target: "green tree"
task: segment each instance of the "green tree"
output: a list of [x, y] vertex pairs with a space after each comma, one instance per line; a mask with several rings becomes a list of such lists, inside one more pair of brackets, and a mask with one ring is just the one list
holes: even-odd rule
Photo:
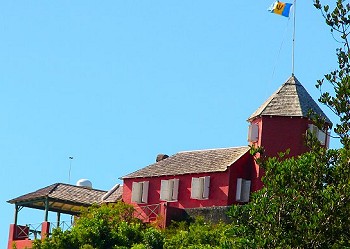
[[122, 202], [118, 203], [98, 206], [93, 206], [88, 208], [77, 218], [74, 226], [71, 230], [62, 232], [60, 229], [53, 230], [53, 235], [43, 241], [38, 240], [34, 242], [33, 249], [81, 249], [86, 248], [97, 249], [136, 248], [143, 248], [143, 244], [148, 249], [155, 249], [162, 248], [164, 239], [163, 234], [158, 230], [152, 227], [149, 227], [143, 224], [137, 219], [133, 218], [133, 207]]
[[164, 248], [170, 249], [187, 248], [217, 248], [228, 249], [233, 248], [233, 242], [235, 239], [231, 231], [231, 226], [221, 223], [217, 224], [213, 224], [205, 222], [203, 218], [198, 218], [193, 222], [188, 225], [182, 222], [178, 223], [174, 223], [172, 227], [166, 230], [166, 237], [164, 245]]
[[[350, 126], [350, 66], [349, 62], [350, 52], [348, 39], [350, 20], [350, 4], [341, 0], [337, 0], [333, 9], [328, 5], [322, 5], [319, 0], [314, 0], [314, 6], [320, 10], [334, 38], [341, 44], [336, 51], [338, 65], [337, 69], [327, 74], [315, 86], [320, 89], [321, 94], [319, 101], [329, 107], [339, 118], [334, 128], [334, 132], [339, 136], [343, 148], [336, 150], [326, 150], [319, 146], [318, 142], [312, 137], [308, 137], [308, 141], [311, 151], [296, 158], [285, 158], [283, 154], [279, 157], [259, 161], [260, 165], [265, 169], [264, 188], [253, 195], [250, 203], [244, 206], [235, 206], [230, 210], [230, 214], [233, 219], [232, 228], [233, 233], [240, 237], [236, 242], [235, 246], [243, 248], [337, 248], [350, 247]], [[315, 117], [315, 121], [319, 128], [323, 128], [327, 125], [322, 119]], [[261, 151], [260, 147], [255, 153]]]
[[73, 237], [77, 239], [80, 244], [88, 244], [98, 249], [111, 248], [116, 245], [123, 246], [129, 246], [135, 241], [141, 240], [140, 229], [141, 224], [133, 219], [133, 207], [120, 202], [116, 203], [118, 204], [95, 206], [89, 207], [77, 220], [71, 231]]
[[344, 150], [329, 150], [319, 147], [296, 158], [283, 158], [285, 156], [270, 158], [260, 164], [265, 168], [264, 188], [253, 195], [251, 202], [243, 206], [233, 206], [229, 213], [233, 220], [232, 227], [235, 234], [241, 238], [235, 245], [238, 247], [247, 248], [253, 247], [260, 248], [330, 248], [334, 246], [349, 246], [350, 211], [349, 194], [349, 184], [344, 185], [342, 173], [344, 159], [341, 155]]
[[[324, 78], [318, 81], [316, 87], [320, 89], [321, 95], [319, 101], [329, 107], [339, 118], [339, 123], [335, 125], [334, 132], [338, 134], [345, 149], [350, 149], [350, 68], [349, 55], [350, 49], [348, 37], [349, 37], [350, 19], [350, 4], [343, 0], [337, 0], [333, 9], [328, 5], [324, 5], [318, 0], [314, 0], [314, 6], [321, 11], [326, 23], [329, 27], [332, 35], [339, 45], [336, 51], [338, 66], [338, 68], [326, 74]], [[325, 91], [321, 90], [327, 81], [327, 86], [331, 86], [331, 90]]]

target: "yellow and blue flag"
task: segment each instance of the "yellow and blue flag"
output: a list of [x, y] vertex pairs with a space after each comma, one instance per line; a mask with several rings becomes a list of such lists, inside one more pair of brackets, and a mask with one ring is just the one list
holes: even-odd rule
[[278, 14], [287, 17], [289, 17], [290, 11], [293, 4], [291, 3], [286, 3], [278, 1], [275, 1], [268, 10], [269, 11], [272, 13]]

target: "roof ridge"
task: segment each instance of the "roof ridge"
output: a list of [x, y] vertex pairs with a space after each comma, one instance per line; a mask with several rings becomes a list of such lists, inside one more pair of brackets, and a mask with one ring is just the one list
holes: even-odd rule
[[195, 152], [207, 151], [220, 150], [231, 149], [246, 148], [244, 147], [249, 148], [249, 146], [236, 146], [234, 147], [228, 147], [218, 148], [202, 149], [194, 150], [182, 151], [175, 153], [178, 154], [182, 153]]
[[[81, 188], [81, 186], [78, 186], [74, 184], [64, 183], [56, 183], [57, 185], [56, 187], [59, 185], [71, 186], [72, 187]], [[98, 191], [102, 192], [106, 192], [108, 191], [100, 189], [92, 188], [90, 190]], [[53, 183], [52, 185], [54, 185]]]
[[249, 146], [241, 146], [239, 147], [234, 147], [215, 149], [198, 150], [196, 151], [179, 152], [162, 161], [156, 162], [122, 177], [121, 179], [145, 177], [151, 177], [180, 175], [204, 173], [215, 172], [221, 172], [226, 171], [229, 166], [230, 166], [249, 152]]
[[[259, 113], [263, 113], [265, 111], [269, 104], [280, 91], [282, 88], [284, 84], [281, 86], [266, 99], [263, 103], [263, 104], [260, 105], [256, 111], [255, 110], [251, 116], [250, 114], [250, 117], [246, 120], [248, 121], [258, 116], [259, 116], [259, 114], [255, 115], [253, 115], [259, 111], [259, 112]], [[261, 108], [260, 112], [259, 110]]]

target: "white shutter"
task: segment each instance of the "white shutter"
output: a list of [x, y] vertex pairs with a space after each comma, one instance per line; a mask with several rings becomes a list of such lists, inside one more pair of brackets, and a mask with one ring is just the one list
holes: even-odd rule
[[179, 179], [173, 179], [173, 188], [171, 199], [174, 200], [178, 200], [178, 195], [179, 183]]
[[328, 141], [328, 132], [326, 132], [322, 130], [318, 129], [318, 127], [312, 124], [309, 124], [308, 126], [308, 130], [318, 139], [321, 145], [326, 145], [327, 147], [327, 143], [326, 138]]
[[308, 127], [308, 131], [312, 133], [313, 135], [317, 136], [317, 132], [318, 128], [314, 125], [313, 124], [309, 124]]
[[257, 142], [258, 140], [259, 132], [259, 128], [258, 124], [251, 124], [249, 125], [248, 136], [248, 142]]
[[249, 201], [250, 193], [251, 181], [249, 180], [243, 180], [242, 185], [242, 192], [241, 196], [242, 202], [247, 202]]
[[203, 186], [202, 184], [203, 190], [202, 198], [207, 199], [209, 198], [209, 192], [210, 180], [210, 176], [204, 176], [206, 177], [202, 177], [203, 181]]
[[191, 198], [196, 199], [201, 199], [202, 193], [201, 183], [201, 179], [199, 178], [192, 177], [194, 178], [192, 178], [191, 191]]
[[142, 183], [137, 182], [133, 182], [132, 185], [132, 196], [131, 198], [132, 202], [140, 203], [141, 201], [142, 185]]
[[251, 182], [250, 180], [246, 180], [241, 178], [237, 178], [236, 198], [236, 201], [243, 202], [248, 202], [249, 200], [250, 194]]
[[178, 198], [179, 179], [172, 179], [170, 180], [161, 180], [161, 184], [160, 197], [161, 200], [170, 201], [177, 200]]
[[329, 148], [330, 142], [330, 131], [327, 131], [326, 144], [326, 148]]
[[148, 201], [148, 195], [149, 183], [148, 181], [144, 181], [142, 184], [142, 203], [147, 203]]
[[326, 133], [321, 130], [319, 130], [318, 133], [318, 140], [320, 141], [321, 145], [325, 145], [326, 143]]
[[169, 196], [169, 190], [170, 192], [169, 185], [169, 181], [167, 180], [161, 180], [160, 198], [162, 200], [168, 200]]
[[241, 201], [242, 184], [242, 178], [237, 178], [236, 194], [236, 201]]

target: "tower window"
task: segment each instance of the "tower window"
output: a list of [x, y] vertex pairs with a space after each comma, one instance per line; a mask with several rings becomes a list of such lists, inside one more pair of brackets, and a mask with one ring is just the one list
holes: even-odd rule
[[322, 130], [318, 129], [318, 127], [312, 124], [309, 124], [308, 127], [308, 132], [310, 132], [318, 139], [321, 144], [322, 145], [326, 145], [328, 140], [327, 137], [329, 137], [329, 133]]
[[259, 128], [258, 124], [255, 124], [253, 123], [249, 125], [248, 136], [248, 142], [256, 142], [258, 141], [259, 133]]

